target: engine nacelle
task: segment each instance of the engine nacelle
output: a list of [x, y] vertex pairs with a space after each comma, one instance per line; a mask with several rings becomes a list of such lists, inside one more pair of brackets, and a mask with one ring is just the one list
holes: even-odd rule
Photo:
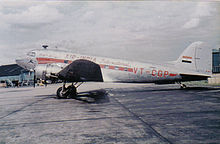
[[50, 78], [55, 76], [54, 75], [62, 70], [66, 65], [55, 63], [57, 64], [40, 64], [35, 67], [35, 72], [36, 78], [43, 79], [52, 79]]

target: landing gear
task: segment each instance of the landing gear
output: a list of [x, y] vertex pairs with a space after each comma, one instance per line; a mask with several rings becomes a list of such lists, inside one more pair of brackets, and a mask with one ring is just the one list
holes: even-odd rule
[[66, 84], [66, 82], [64, 82], [62, 87], [59, 87], [57, 90], [57, 98], [59, 99], [63, 98], [64, 99], [69, 98], [73, 98], [77, 96], [77, 88], [83, 83], [81, 83], [77, 86], [76, 87], [77, 83], [73, 83], [67, 87], [65, 86]]
[[180, 84], [180, 89], [186, 89], [187, 88], [186, 84], [182, 84], [181, 82], [177, 82], [177, 84]]
[[184, 84], [181, 84], [180, 87], [182, 89], [186, 89], [188, 87]]
[[77, 96], [77, 92], [76, 88], [73, 84], [73, 83], [67, 87], [65, 87], [65, 84], [67, 83], [64, 82], [62, 87], [59, 87], [57, 90], [57, 98], [59, 99], [64, 98], [64, 99], [68, 98], [72, 98]]

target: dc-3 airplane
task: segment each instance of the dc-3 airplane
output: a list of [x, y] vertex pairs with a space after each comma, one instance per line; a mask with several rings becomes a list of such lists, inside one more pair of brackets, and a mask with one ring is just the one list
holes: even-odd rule
[[[35, 71], [38, 78], [48, 77], [48, 79], [53, 78], [59, 79], [63, 81], [63, 86], [57, 89], [57, 98], [65, 98], [77, 95], [77, 87], [83, 82], [110, 82], [133, 83], [145, 83], [168, 84], [172, 84], [177, 83], [181, 84], [181, 88], [185, 88], [187, 86], [180, 82], [189, 81], [206, 80], [211, 74], [211, 48], [204, 42], [199, 41], [193, 43], [187, 47], [177, 60], [171, 62], [155, 64], [151, 63], [146, 63], [127, 61], [122, 60], [118, 59], [113, 59], [101, 57], [82, 55], [63, 51], [55, 50], [43, 49], [33, 50], [28, 53], [26, 58], [16, 60], [17, 64], [26, 69]], [[67, 87], [65, 86], [67, 82], [72, 83], [71, 85]]]

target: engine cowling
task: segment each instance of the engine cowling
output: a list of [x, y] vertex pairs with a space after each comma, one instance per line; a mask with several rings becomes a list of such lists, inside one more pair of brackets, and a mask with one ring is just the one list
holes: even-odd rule
[[49, 79], [54, 78], [55, 75], [62, 70], [65, 66], [66, 65], [60, 64], [40, 64], [35, 67], [35, 72], [36, 78], [43, 79]]

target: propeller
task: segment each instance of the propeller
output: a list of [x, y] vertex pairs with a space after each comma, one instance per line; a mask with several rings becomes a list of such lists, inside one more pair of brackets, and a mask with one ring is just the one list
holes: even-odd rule
[[47, 71], [44, 70], [42, 74], [42, 79], [44, 82], [45, 88], [47, 85]]
[[36, 80], [36, 73], [34, 69], [33, 73], [34, 71], [34, 83], [33, 87], [35, 88]]

